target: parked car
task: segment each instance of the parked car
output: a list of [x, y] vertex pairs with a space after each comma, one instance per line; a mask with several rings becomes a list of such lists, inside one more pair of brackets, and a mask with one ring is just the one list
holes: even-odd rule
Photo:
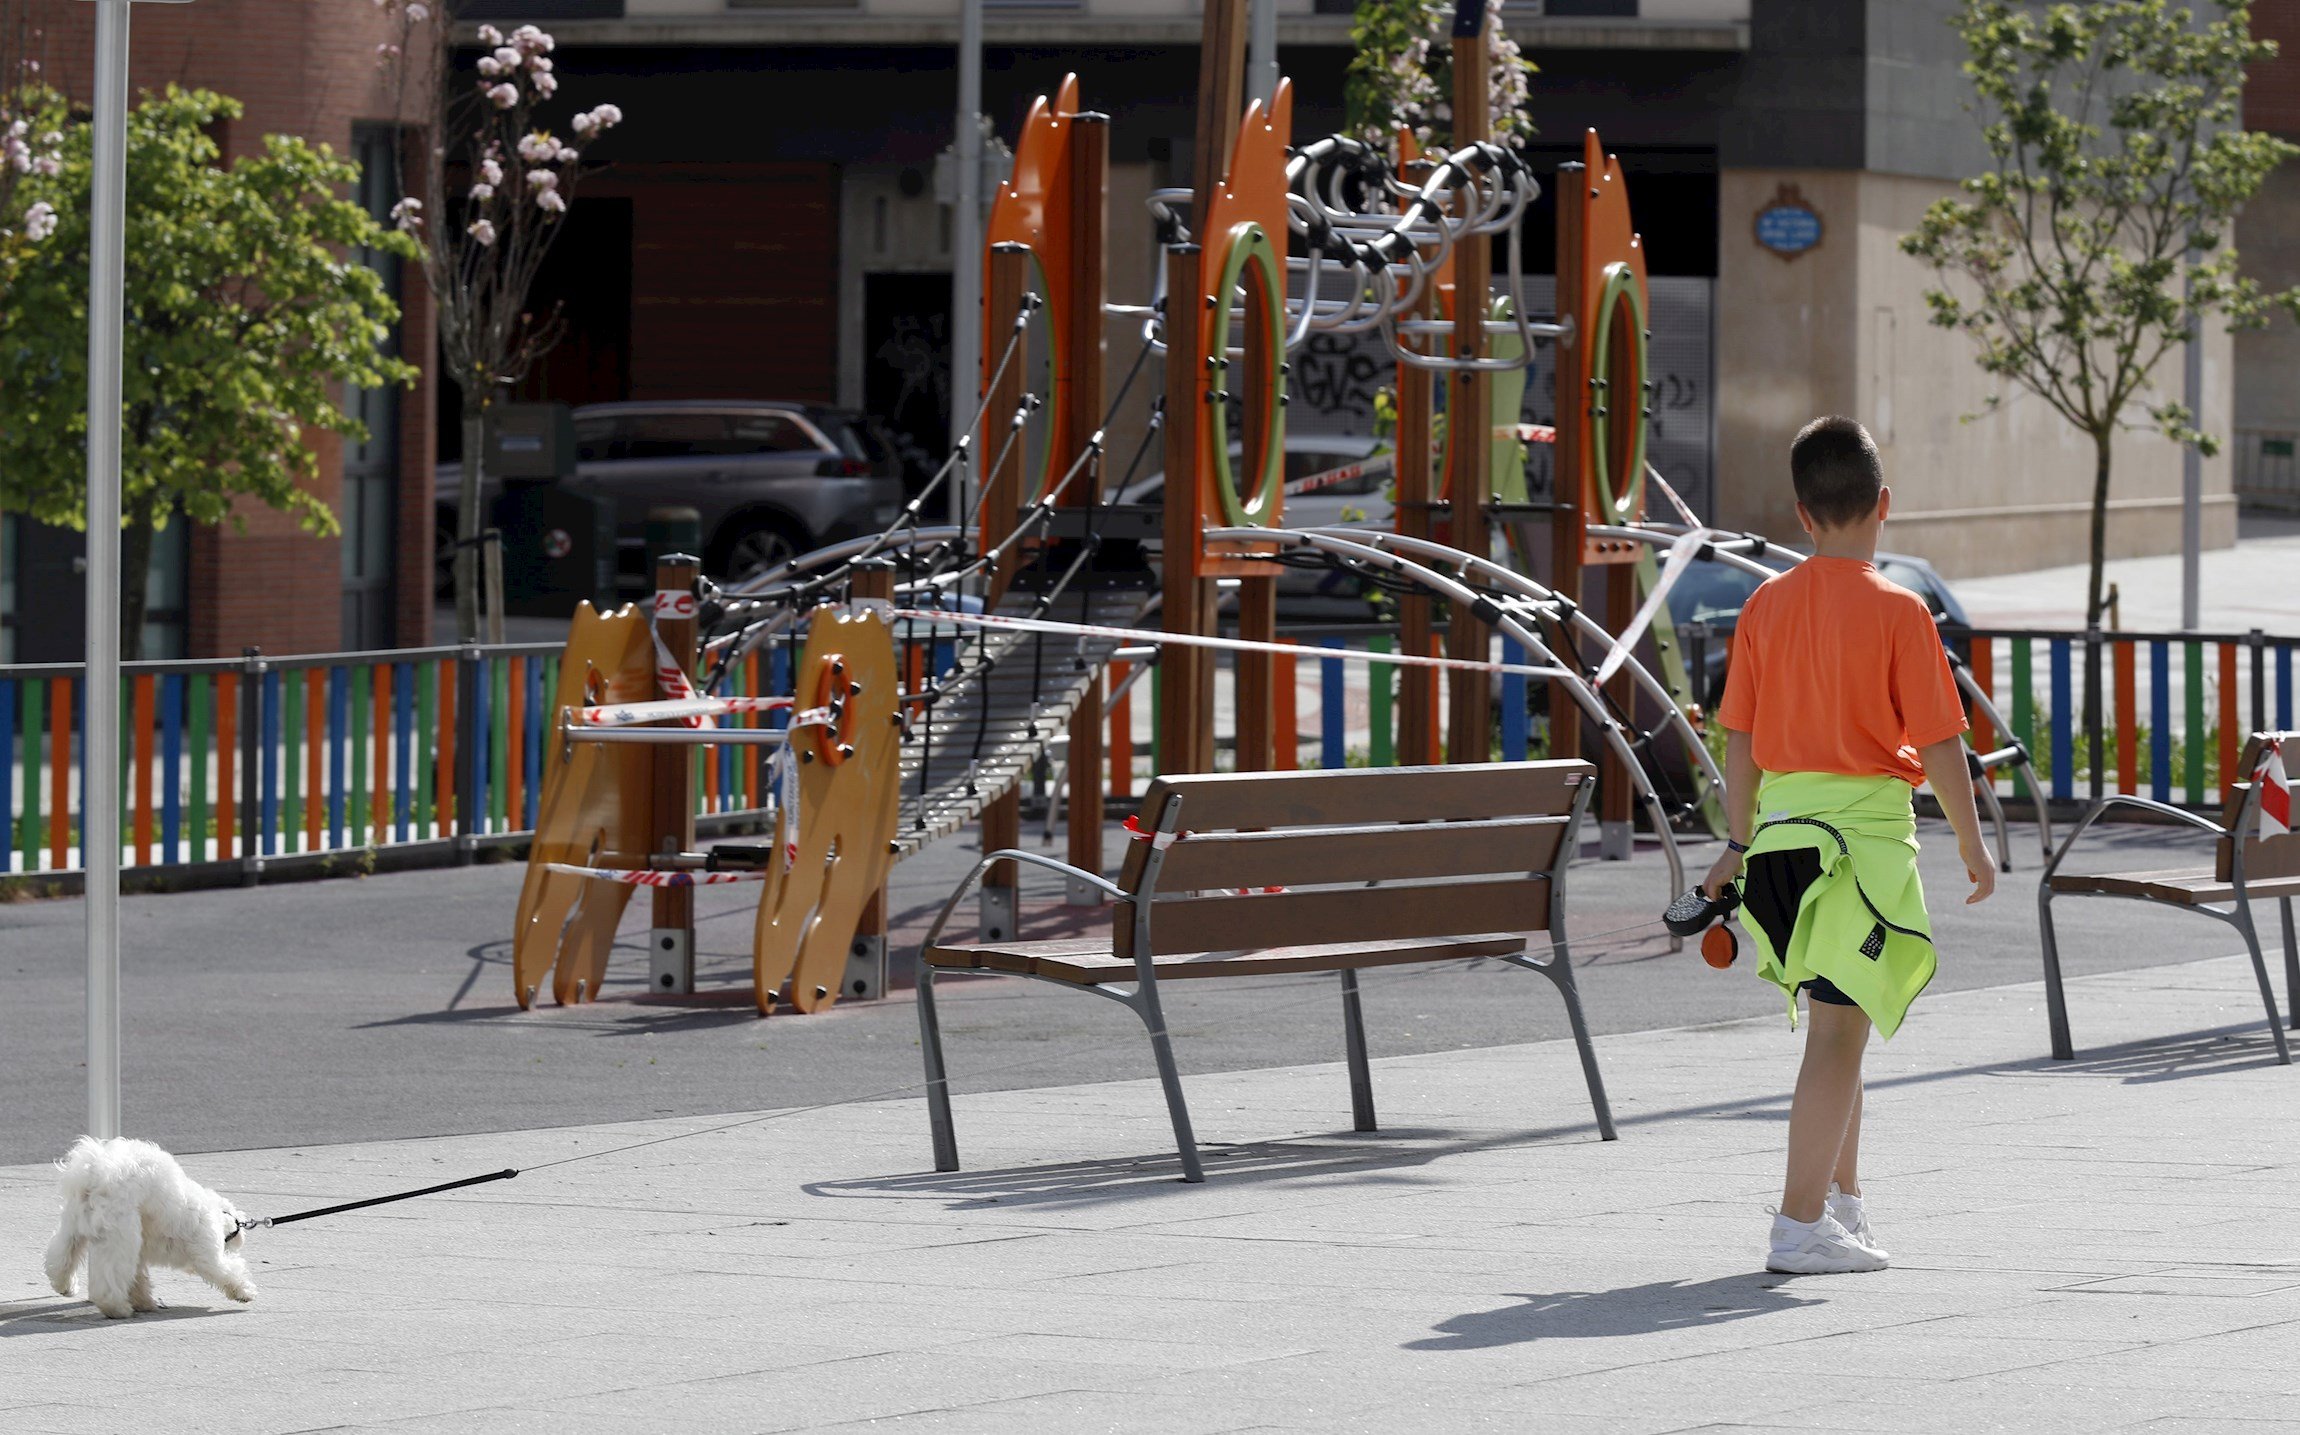
[[[1713, 560], [1693, 562], [1669, 593], [1670, 618], [1681, 628], [1695, 622], [1729, 630], [1761, 580], [1737, 567]], [[1922, 597], [1937, 620], [1969, 627], [1969, 616], [1943, 578], [1927, 560], [1909, 555], [1880, 552], [1875, 563], [1880, 575]], [[1708, 642], [1704, 661], [1708, 677], [1705, 692], [1721, 696], [1730, 644], [1723, 634]], [[1792, 566], [1795, 555], [1774, 549], [1758, 561], [1779, 572]]]
[[[629, 591], [647, 591], [645, 531], [650, 508], [688, 506], [700, 513], [705, 571], [716, 579], [740, 579], [822, 545], [882, 529], [897, 518], [903, 499], [902, 461], [880, 423], [853, 410], [761, 400], [591, 404], [573, 411], [579, 463], [568, 487], [608, 499], [614, 508], [621, 586]], [[436, 474], [439, 578], [443, 593], [452, 592], [452, 559], [461, 465], [442, 465]], [[500, 485], [483, 475], [483, 499], [491, 502]]]
[[[1394, 529], [1394, 505], [1390, 498], [1392, 471], [1386, 459], [1377, 459], [1378, 440], [1365, 436], [1288, 434], [1284, 440], [1283, 479], [1289, 486], [1324, 475], [1337, 475], [1336, 480], [1286, 497], [1281, 526], [1293, 529], [1338, 526], [1361, 526]], [[1282, 615], [1296, 621], [1363, 621], [1371, 616], [1362, 582], [1333, 569], [1290, 568], [1280, 577], [1278, 599]], [[1160, 473], [1128, 485], [1115, 496], [1118, 503], [1155, 505], [1162, 502], [1165, 476]], [[1231, 457], [1234, 467], [1243, 460], [1234, 446]]]

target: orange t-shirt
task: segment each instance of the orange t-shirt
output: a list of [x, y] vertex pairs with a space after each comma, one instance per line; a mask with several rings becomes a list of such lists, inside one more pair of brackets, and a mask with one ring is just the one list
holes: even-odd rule
[[1883, 578], [1868, 561], [1816, 556], [1759, 586], [1738, 617], [1725, 697], [1715, 716], [1724, 727], [1752, 735], [1754, 760], [1767, 772], [1822, 772], [1857, 776], [1892, 775], [1917, 786], [1925, 780], [1918, 749], [1964, 732], [1968, 721], [1936, 628], [1923, 599]]

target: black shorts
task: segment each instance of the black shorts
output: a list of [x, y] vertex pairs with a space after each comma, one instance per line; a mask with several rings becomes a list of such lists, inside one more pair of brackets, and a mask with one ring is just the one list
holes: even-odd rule
[[[1777, 954], [1787, 950], [1804, 893], [1821, 875], [1820, 858], [1808, 848], [1759, 853], [1746, 862], [1743, 880], [1744, 910], [1765, 935]], [[1857, 1006], [1856, 1002], [1825, 978], [1815, 978], [1800, 985], [1811, 1001], [1838, 1006]]]

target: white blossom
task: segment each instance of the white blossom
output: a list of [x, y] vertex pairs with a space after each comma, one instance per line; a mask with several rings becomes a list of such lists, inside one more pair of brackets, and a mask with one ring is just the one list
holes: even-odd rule
[[502, 184], [504, 171], [498, 160], [491, 156], [482, 160], [480, 167], [480, 176], [483, 183], [490, 188]]
[[549, 135], [541, 132], [532, 132], [518, 140], [517, 151], [520, 157], [532, 164], [547, 163], [556, 157], [557, 144]]
[[403, 197], [391, 209], [388, 215], [396, 227], [403, 232], [415, 232], [422, 224], [422, 211], [424, 207], [421, 201], [412, 197]]
[[519, 96], [517, 89], [509, 83], [501, 83], [487, 90], [486, 96], [498, 109], [507, 110], [518, 104]]
[[481, 76], [487, 78], [494, 78], [499, 76], [504, 72], [501, 64], [491, 56], [481, 56], [477, 61], [475, 67]]
[[561, 145], [557, 151], [555, 158], [560, 164], [571, 164], [580, 158], [579, 152], [571, 146]]
[[534, 25], [522, 25], [511, 34], [508, 43], [526, 53], [549, 53], [555, 49], [555, 39]]
[[406, 7], [406, 16], [410, 22], [420, 24], [427, 20], [430, 14], [429, 7], [420, 0], [410, 0]]
[[589, 114], [595, 128], [602, 131], [622, 123], [625, 114], [614, 104], [601, 104], [593, 108]]
[[481, 43], [492, 48], [504, 44], [504, 37], [500, 31], [490, 24], [483, 24], [478, 27], [477, 36]]
[[525, 178], [530, 189], [546, 191], [556, 190], [559, 183], [559, 177], [554, 171], [538, 169], [527, 172]]
[[571, 125], [578, 137], [588, 136], [597, 125], [595, 118], [588, 111], [574, 116]]
[[515, 71], [523, 64], [524, 56], [520, 50], [507, 46], [495, 49], [492, 57], [504, 72]]
[[387, 61], [397, 58], [402, 52], [400, 46], [394, 43], [386, 42], [376, 45], [376, 53], [380, 61]]
[[544, 73], [553, 72], [556, 63], [546, 55], [538, 54], [528, 57], [527, 66], [534, 71]]
[[54, 232], [58, 222], [56, 211], [47, 202], [38, 202], [30, 206], [25, 215], [24, 230], [26, 239], [36, 242], [44, 240]]
[[531, 77], [531, 81], [538, 95], [543, 98], [549, 98], [555, 94], [558, 82], [553, 74], [546, 72], [536, 72]]
[[483, 182], [473, 185], [469, 191], [468, 198], [473, 204], [484, 203], [492, 199], [497, 192], [494, 185]]
[[35, 168], [40, 175], [51, 178], [60, 175], [63, 166], [59, 159], [53, 156], [44, 156], [35, 161]]
[[492, 247], [496, 241], [497, 233], [495, 225], [487, 219], [480, 219], [470, 225], [467, 232], [474, 241], [482, 247]]
[[541, 209], [552, 214], [564, 213], [567, 207], [566, 200], [554, 189], [545, 189], [536, 194], [536, 202]]

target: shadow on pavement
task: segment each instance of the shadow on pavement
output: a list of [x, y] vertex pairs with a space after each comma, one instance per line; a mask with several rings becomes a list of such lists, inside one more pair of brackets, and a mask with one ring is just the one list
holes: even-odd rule
[[157, 1322], [194, 1319], [211, 1315], [232, 1313], [226, 1308], [170, 1305], [117, 1322], [109, 1320], [83, 1299], [58, 1299], [34, 1304], [0, 1303], [0, 1338], [67, 1334], [115, 1324], [122, 1327]]
[[1423, 1351], [1477, 1350], [1550, 1339], [1619, 1337], [1701, 1327], [1826, 1303], [1820, 1298], [1800, 1298], [1781, 1288], [1791, 1277], [1754, 1272], [1693, 1283], [1660, 1282], [1605, 1291], [1517, 1295], [1518, 1305], [1454, 1316], [1435, 1325], [1436, 1336], [1403, 1343], [1405, 1349]]

